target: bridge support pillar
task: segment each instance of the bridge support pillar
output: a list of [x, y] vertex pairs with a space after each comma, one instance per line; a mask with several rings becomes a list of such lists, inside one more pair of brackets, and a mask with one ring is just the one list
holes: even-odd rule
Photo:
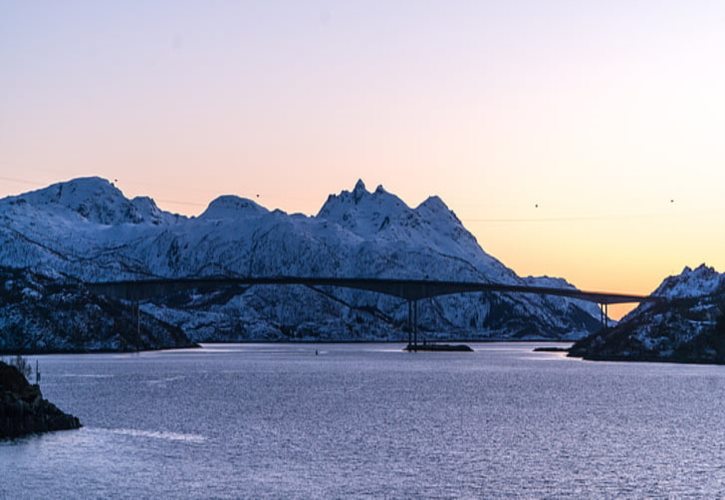
[[408, 300], [408, 318], [407, 322], [408, 338], [407, 350], [410, 352], [417, 352], [418, 348], [418, 300]]
[[412, 346], [412, 310], [413, 304], [409, 299], [408, 303], [408, 307], [407, 328], [408, 338], [408, 346]]
[[137, 300], [135, 304], [136, 314], [136, 340], [140, 347], [141, 341], [141, 321], [140, 304]]
[[418, 302], [416, 299], [413, 303], [413, 348], [417, 353], [418, 345]]
[[608, 328], [608, 303], [604, 302], [604, 303], [599, 304], [600, 310], [600, 320], [601, 324], [604, 329]]

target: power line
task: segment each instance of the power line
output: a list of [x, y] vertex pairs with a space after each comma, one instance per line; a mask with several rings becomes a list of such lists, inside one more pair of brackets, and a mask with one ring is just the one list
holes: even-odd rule
[[[688, 214], [676, 213], [649, 213], [647, 214], [608, 214], [598, 215], [576, 216], [547, 217], [533, 218], [485, 218], [481, 219], [477, 218], [461, 218], [460, 220], [464, 222], [485, 223], [515, 223], [558, 222], [593, 221], [618, 220], [651, 218], [670, 217], [674, 215], [680, 216]], [[694, 212], [688, 215], [695, 215]]]
[[46, 183], [39, 182], [35, 181], [31, 181], [26, 179], [13, 178], [11, 177], [0, 176], [0, 180], [11, 182], [19, 183], [38, 186], [44, 186], [48, 184]]
[[154, 198], [152, 199], [156, 202], [174, 204], [193, 206], [199, 206], [204, 207], [208, 206], [208, 204], [199, 202], [181, 201], [164, 199], [158, 199]]

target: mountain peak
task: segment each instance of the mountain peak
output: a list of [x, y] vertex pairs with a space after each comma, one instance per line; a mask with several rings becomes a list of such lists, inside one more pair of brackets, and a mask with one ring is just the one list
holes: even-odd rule
[[684, 298], [708, 295], [714, 293], [725, 286], [725, 274], [720, 274], [714, 268], [703, 264], [692, 270], [688, 265], [684, 268], [681, 274], [666, 278], [653, 294], [656, 295], [671, 298]]
[[364, 183], [361, 178], [356, 183], [352, 192], [352, 196], [355, 203], [359, 203], [363, 198], [369, 194]]
[[201, 214], [200, 218], [207, 219], [234, 219], [252, 216], [262, 215], [268, 213], [268, 210], [251, 200], [233, 195], [223, 195], [218, 197], [210, 203], [206, 210]]
[[106, 179], [98, 177], [84, 177], [54, 184], [45, 188], [9, 198], [10, 203], [23, 202], [33, 206], [59, 206], [73, 211], [89, 221], [106, 225], [149, 222], [157, 224], [165, 220], [173, 218], [171, 214], [161, 211], [149, 197], [140, 197], [130, 200], [112, 183]]
[[432, 195], [422, 202], [417, 208], [424, 207], [431, 211], [436, 212], [450, 212], [450, 210], [443, 200], [437, 195]]
[[372, 193], [368, 192], [364, 183], [360, 178], [355, 185], [352, 191], [343, 190], [339, 195], [330, 195], [316, 216], [337, 222], [349, 229], [366, 227], [371, 224], [376, 227], [380, 226], [382, 219], [395, 217], [401, 213], [410, 211], [409, 207], [399, 198], [393, 194], [387, 192], [381, 185]]
[[100, 177], [93, 176], [91, 177], [81, 177], [53, 184], [45, 188], [20, 195], [16, 198], [22, 198], [37, 203], [62, 203], [95, 196], [103, 196], [115, 199], [119, 198], [126, 199], [121, 191], [112, 183], [108, 180]]
[[353, 193], [358, 192], [367, 192], [366, 186], [363, 180], [362, 179], [358, 179], [354, 186]]
[[442, 217], [445, 219], [450, 219], [458, 225], [463, 226], [460, 220], [456, 215], [445, 203], [439, 196], [435, 195], [429, 197], [418, 206], [415, 211], [427, 218], [438, 218]]

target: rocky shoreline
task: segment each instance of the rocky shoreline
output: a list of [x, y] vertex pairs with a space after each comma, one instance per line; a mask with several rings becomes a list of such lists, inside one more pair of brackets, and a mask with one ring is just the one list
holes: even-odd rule
[[64, 413], [54, 405], [42, 397], [40, 387], [36, 384], [30, 384], [22, 373], [17, 368], [0, 361], [0, 439], [16, 438], [33, 433], [39, 433], [60, 430], [67, 430], [81, 428], [81, 423], [77, 417]]

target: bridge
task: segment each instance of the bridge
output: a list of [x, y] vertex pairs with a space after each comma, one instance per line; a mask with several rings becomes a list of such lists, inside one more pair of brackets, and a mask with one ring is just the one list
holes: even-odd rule
[[659, 297], [619, 293], [584, 291], [572, 288], [563, 288], [517, 285], [489, 282], [470, 282], [377, 278], [303, 277], [276, 276], [278, 277], [225, 277], [169, 278], [100, 282], [89, 282], [84, 284], [89, 291], [96, 294], [136, 302], [153, 298], [166, 296], [183, 291], [209, 292], [223, 288], [258, 286], [286, 286], [295, 285], [311, 287], [338, 287], [362, 290], [393, 296], [408, 301], [408, 315], [407, 326], [409, 345], [415, 348], [418, 344], [418, 300], [451, 294], [481, 292], [520, 293], [557, 296], [597, 303], [600, 307], [600, 320], [603, 327], [608, 327], [608, 304], [638, 303], [659, 300]]

